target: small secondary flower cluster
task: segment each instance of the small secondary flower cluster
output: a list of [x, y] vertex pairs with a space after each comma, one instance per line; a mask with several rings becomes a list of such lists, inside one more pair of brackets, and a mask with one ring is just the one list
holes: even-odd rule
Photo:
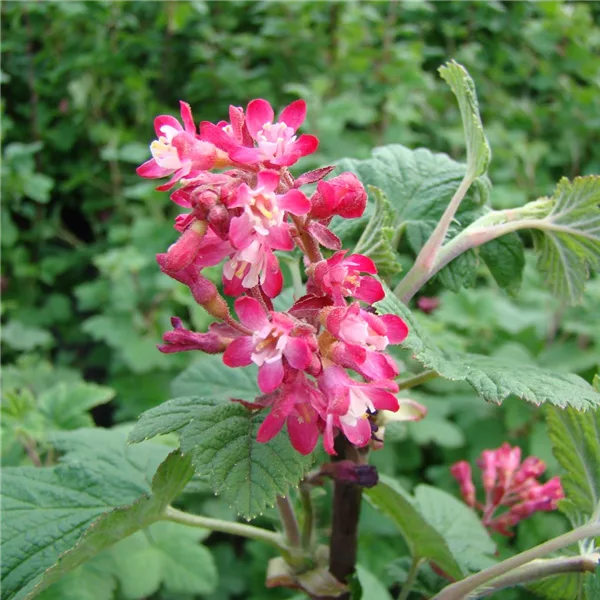
[[[461, 493], [465, 502], [470, 506], [482, 511], [482, 521], [485, 526], [503, 535], [510, 536], [509, 528], [538, 511], [548, 511], [555, 510], [560, 499], [565, 497], [559, 477], [555, 477], [542, 484], [537, 480], [544, 472], [546, 467], [543, 461], [536, 457], [528, 457], [521, 462], [521, 449], [505, 443], [497, 450], [484, 450], [478, 459], [477, 464], [481, 471], [483, 486], [485, 493], [485, 503], [476, 501], [476, 493], [472, 478], [471, 465], [464, 460], [452, 465], [451, 472], [460, 485]], [[496, 511], [502, 507], [509, 508], [497, 516]]]
[[[152, 158], [138, 168], [138, 175], [148, 178], [171, 177], [157, 190], [171, 190], [177, 182], [181, 186], [171, 193], [171, 200], [189, 211], [176, 217], [175, 228], [181, 236], [165, 253], [156, 256], [162, 272], [189, 287], [195, 300], [220, 321], [211, 325], [207, 334], [186, 330], [178, 318], [171, 319], [175, 330], [166, 333], [159, 349], [165, 353], [193, 350], [223, 354], [223, 362], [230, 367], [258, 365], [258, 385], [262, 393], [253, 403], [243, 402], [250, 409], [271, 407], [258, 432], [258, 440], [265, 443], [279, 433], [285, 422], [293, 447], [304, 455], [312, 452], [322, 432], [326, 451], [335, 455], [334, 438], [341, 430], [352, 444], [365, 447], [376, 434], [377, 427], [371, 417], [378, 410], [399, 411], [397, 365], [386, 352], [387, 345], [400, 343], [407, 336], [407, 325], [395, 315], [378, 315], [370, 305], [384, 297], [382, 285], [372, 276], [378, 271], [370, 258], [342, 250], [339, 238], [327, 227], [334, 216], [350, 219], [362, 216], [368, 198], [360, 181], [350, 172], [325, 180], [334, 167], [325, 167], [293, 177], [288, 168], [317, 149], [317, 137], [296, 134], [306, 117], [306, 103], [299, 99], [285, 108], [276, 120], [271, 105], [264, 99], [251, 100], [246, 109], [230, 106], [228, 122], [202, 122], [197, 129], [189, 105], [181, 101], [181, 122], [169, 115], [155, 118], [156, 139], [150, 146]], [[304, 255], [308, 291], [285, 312], [274, 311], [273, 300], [282, 291], [283, 277], [275, 251], [292, 251], [297, 246]], [[223, 262], [223, 291], [234, 298], [235, 318], [215, 285], [201, 274], [203, 269]], [[408, 419], [424, 417], [425, 408], [409, 401]], [[309, 198], [301, 189], [308, 184], [318, 184]], [[349, 377], [345, 369], [352, 369], [363, 381]], [[333, 252], [324, 259], [322, 248]]]

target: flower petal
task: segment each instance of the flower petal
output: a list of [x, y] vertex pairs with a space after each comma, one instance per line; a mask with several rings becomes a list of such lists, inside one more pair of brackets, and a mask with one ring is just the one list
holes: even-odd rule
[[297, 337], [290, 337], [287, 341], [286, 345], [283, 351], [285, 357], [293, 368], [300, 370], [306, 369], [311, 364], [312, 355], [309, 347], [306, 341]]
[[242, 324], [253, 331], [257, 331], [270, 323], [265, 311], [259, 301], [253, 298], [245, 296], [236, 300], [234, 304], [235, 310]]
[[252, 338], [248, 336], [244, 336], [233, 340], [226, 349], [223, 355], [223, 361], [226, 366], [233, 367], [247, 366], [252, 363], [251, 356], [254, 347]]
[[303, 455], [308, 455], [313, 451], [318, 441], [319, 435], [319, 430], [317, 424], [317, 412], [308, 407], [306, 412], [311, 411], [311, 420], [305, 420], [294, 414], [290, 415], [287, 419], [287, 426], [291, 444], [297, 451]]
[[154, 123], [155, 131], [158, 138], [165, 135], [162, 129], [164, 126], [171, 127], [178, 131], [183, 131], [182, 127], [178, 120], [174, 117], [170, 115], [159, 115], [154, 119]]
[[160, 178], [171, 174], [174, 171], [171, 169], [167, 169], [162, 167], [157, 164], [154, 158], [152, 158], [141, 165], [136, 169], [136, 173], [140, 176], [146, 178]]
[[280, 176], [278, 172], [273, 170], [265, 170], [259, 172], [257, 178], [257, 187], [260, 186], [264, 187], [266, 191], [270, 192], [274, 192], [279, 185], [280, 180]]
[[273, 122], [274, 112], [269, 102], [263, 99], [256, 99], [249, 102], [246, 112], [246, 124], [249, 131], [253, 138], [256, 139], [258, 132], [262, 129], [264, 124]]
[[180, 101], [180, 107], [181, 115], [184, 125], [186, 133], [187, 132], [194, 135], [197, 133], [195, 124], [193, 118], [190, 105], [186, 102]]
[[341, 426], [344, 433], [350, 442], [357, 447], [362, 447], [368, 444], [371, 438], [372, 432], [369, 420], [365, 418], [360, 418], [354, 426], [349, 426], [342, 421]]
[[283, 276], [281, 272], [277, 258], [271, 253], [267, 259], [267, 263], [265, 267], [266, 272], [264, 281], [261, 285], [266, 295], [270, 298], [274, 298], [279, 295], [283, 286]]
[[259, 150], [255, 148], [239, 147], [231, 151], [229, 151], [229, 155], [232, 160], [240, 164], [249, 165], [257, 163], [261, 161], [261, 156]]
[[359, 280], [359, 285], [353, 293], [354, 297], [367, 303], [372, 304], [383, 299], [385, 296], [385, 292], [380, 282], [373, 278], [368, 276], [361, 276]]
[[377, 270], [376, 266], [372, 259], [364, 255], [358, 254], [352, 254], [346, 258], [346, 261], [353, 264], [359, 271], [371, 274], [376, 274]]
[[284, 415], [276, 415], [272, 410], [267, 416], [261, 425], [257, 433], [257, 441], [261, 443], [268, 442], [280, 432], [285, 422], [286, 416]]
[[293, 102], [283, 109], [279, 117], [279, 122], [283, 122], [288, 126], [292, 128], [296, 131], [302, 124], [306, 117], [306, 101], [300, 99]]
[[278, 204], [280, 208], [295, 215], [301, 216], [307, 214], [311, 208], [311, 204], [307, 197], [301, 191], [292, 189], [278, 199]]
[[398, 316], [390, 314], [386, 314], [379, 317], [381, 321], [385, 324], [387, 330], [386, 334], [390, 343], [393, 344], [398, 344], [405, 340], [409, 332], [407, 324]]
[[281, 359], [270, 363], [265, 362], [259, 369], [258, 374], [258, 383], [260, 390], [264, 393], [270, 393], [276, 390], [281, 384], [283, 380], [284, 372], [283, 365]]

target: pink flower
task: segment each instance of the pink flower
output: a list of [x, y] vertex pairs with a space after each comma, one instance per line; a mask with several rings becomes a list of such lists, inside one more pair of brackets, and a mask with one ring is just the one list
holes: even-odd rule
[[253, 363], [259, 367], [258, 384], [263, 393], [272, 393], [282, 384], [286, 365], [298, 370], [303, 370], [309, 367], [312, 361], [312, 353], [316, 350], [317, 344], [311, 327], [305, 325], [284, 313], [270, 312], [268, 317], [259, 301], [249, 297], [243, 297], [236, 300], [235, 309], [242, 324], [255, 333], [251, 336], [243, 336], [232, 341], [223, 355], [223, 360], [226, 365], [232, 367], [246, 366]]
[[[482, 521], [485, 526], [503, 535], [511, 536], [510, 528], [537, 511], [548, 511], [557, 509], [557, 501], [565, 497], [559, 477], [555, 477], [542, 485], [537, 479], [545, 470], [544, 462], [535, 457], [528, 457], [521, 463], [521, 449], [505, 443], [500, 448], [493, 450], [484, 450], [477, 461], [482, 473], [482, 477], [485, 494], [485, 503], [477, 503], [475, 499], [475, 491], [472, 485], [470, 466], [463, 460], [452, 467], [451, 472], [461, 485], [461, 493], [466, 502], [482, 511]], [[497, 511], [502, 508], [508, 508], [498, 516]]]
[[474, 507], [476, 503], [475, 492], [475, 487], [472, 480], [472, 472], [470, 464], [465, 461], [460, 461], [451, 466], [451, 474], [459, 483], [462, 496], [464, 500], [469, 506]]
[[372, 438], [372, 425], [368, 419], [368, 415], [378, 410], [384, 410], [397, 411], [399, 407], [398, 401], [394, 394], [399, 389], [395, 382], [387, 380], [369, 383], [361, 383], [350, 378], [342, 368], [337, 366], [332, 366], [325, 369], [318, 380], [318, 386], [324, 397], [326, 404], [319, 406], [321, 415], [326, 424], [325, 429], [324, 443], [326, 451], [330, 454], [336, 454], [334, 447], [335, 429], [340, 429], [351, 443], [359, 447], [367, 445]]
[[294, 244], [285, 218], [287, 212], [297, 215], [305, 215], [310, 209], [310, 203], [302, 192], [293, 189], [282, 195], [274, 194], [281, 180], [278, 172], [270, 170], [266, 170], [258, 173], [256, 188], [252, 189], [244, 183], [239, 186], [236, 199], [230, 204], [230, 208], [244, 208], [243, 214], [232, 219], [229, 233], [232, 244], [237, 248], [244, 248], [248, 246], [256, 235], [262, 236], [271, 248], [281, 250], [293, 250]]
[[172, 316], [171, 320], [174, 330], [167, 332], [163, 335], [164, 344], [156, 346], [162, 353], [172, 353], [185, 351], [198, 350], [211, 354], [215, 354], [223, 352], [227, 345], [226, 340], [221, 336], [210, 328], [208, 333], [201, 333], [193, 332], [184, 328], [181, 319]]
[[313, 405], [322, 403], [321, 394], [314, 384], [308, 380], [302, 373], [296, 371], [289, 380], [284, 383], [281, 389], [274, 394], [271, 410], [259, 428], [257, 435], [257, 442], [268, 442], [280, 432], [284, 424], [287, 423], [287, 429], [292, 446], [303, 455], [308, 455], [313, 451], [317, 443], [321, 429], [320, 418]]
[[171, 245], [161, 261], [161, 266], [166, 273], [170, 275], [174, 272], [180, 271], [193, 264], [197, 267], [206, 267], [216, 265], [233, 252], [231, 245], [216, 235], [211, 229], [207, 229], [205, 222], [191, 219], [192, 223], [184, 229], [178, 241]]
[[283, 285], [283, 277], [277, 259], [268, 244], [256, 236], [247, 247], [237, 251], [223, 267], [223, 280], [224, 290], [227, 295], [238, 296], [248, 289], [260, 285], [269, 298], [274, 298], [280, 293]]
[[320, 181], [317, 186], [317, 190], [311, 198], [312, 207], [310, 216], [316, 219], [328, 219], [335, 215], [348, 219], [362, 216], [366, 207], [367, 195], [363, 185], [355, 175], [347, 171], [327, 181]]
[[145, 178], [159, 178], [169, 175], [174, 175], [167, 183], [156, 188], [161, 191], [170, 189], [177, 181], [186, 176], [210, 169], [219, 164], [225, 167], [226, 157], [212, 144], [198, 139], [190, 107], [186, 102], [180, 102], [181, 116], [184, 123], [184, 128], [174, 117], [167, 115], [162, 115], [156, 118], [154, 124], [158, 139], [153, 142], [150, 146], [152, 158], [141, 165], [137, 170], [138, 175]]
[[255, 148], [240, 145], [233, 149], [228, 149], [230, 158], [235, 162], [246, 165], [265, 163], [269, 166], [290, 166], [296, 162], [302, 157], [314, 152], [318, 146], [318, 141], [316, 137], [311, 135], [302, 135], [296, 138], [296, 132], [305, 120], [306, 112], [306, 103], [302, 100], [298, 100], [290, 104], [281, 112], [278, 121], [274, 123], [274, 112], [268, 101], [261, 99], [251, 100], [246, 111], [245, 123], [252, 140], [257, 143]]
[[342, 366], [354, 369], [365, 377], [372, 379], [394, 379], [398, 374], [398, 369], [392, 358], [383, 352], [390, 343], [394, 344], [401, 343], [407, 337], [408, 329], [403, 320], [394, 315], [386, 315], [378, 316], [360, 308], [358, 302], [346, 307], [332, 307], [323, 309], [321, 318], [326, 328], [340, 342], [331, 346], [329, 357]]
[[354, 254], [346, 257], [347, 250], [336, 252], [331, 258], [316, 263], [309, 284], [309, 292], [314, 289], [315, 293], [330, 295], [338, 305], [345, 305], [344, 297], [354, 297], [370, 304], [381, 300], [385, 295], [382, 285], [374, 278], [360, 275], [361, 272], [372, 274], [377, 274], [376, 266], [370, 258], [359, 254]]
[[440, 305], [440, 301], [438, 297], [432, 297], [420, 296], [417, 301], [417, 306], [423, 313], [429, 314], [435, 311]]

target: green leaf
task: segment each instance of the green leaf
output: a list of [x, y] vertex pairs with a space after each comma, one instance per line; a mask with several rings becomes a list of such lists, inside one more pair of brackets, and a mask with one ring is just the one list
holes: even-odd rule
[[484, 133], [479, 111], [479, 107], [473, 80], [463, 66], [453, 60], [439, 68], [440, 75], [449, 85], [457, 99], [463, 124], [467, 150], [467, 172], [469, 179], [475, 179], [486, 172], [491, 158], [490, 148]]
[[424, 519], [441, 534], [462, 571], [466, 573], [479, 571], [494, 564], [495, 545], [475, 512], [462, 502], [443, 490], [426, 485], [419, 485], [415, 490], [414, 495], [417, 508]]
[[39, 600], [114, 600], [117, 585], [117, 581], [113, 573], [113, 567], [111, 557], [104, 552], [67, 574], [58, 581], [44, 590], [37, 596]]
[[[412, 150], [397, 143], [373, 149], [371, 158], [363, 160], [345, 159], [339, 162], [336, 172], [347, 171], [355, 173], [363, 183], [379, 188], [388, 201], [394, 215], [393, 225], [394, 237], [398, 237], [398, 230], [403, 230], [407, 244], [416, 256], [431, 234], [464, 176], [466, 171], [466, 166], [453, 160], [445, 154], [436, 154], [423, 148]], [[455, 235], [484, 213], [483, 205], [488, 202], [489, 184], [485, 176], [474, 182], [458, 210], [450, 234]], [[363, 231], [377, 207], [375, 203], [369, 203], [366, 216], [353, 222], [334, 221], [333, 229], [348, 246], [357, 231]], [[467, 273], [467, 280], [471, 281], [472, 273]], [[462, 285], [458, 279], [456, 285]]]
[[264, 418], [264, 411], [250, 411], [241, 404], [197, 397], [176, 398], [144, 413], [129, 436], [129, 441], [135, 443], [163, 434], [174, 432], [179, 434], [182, 452], [190, 454], [196, 471], [201, 475], [208, 477], [212, 489], [246, 518], [252, 518], [274, 503], [277, 496], [286, 494], [290, 486], [296, 486], [312, 463], [312, 458], [303, 456], [293, 449], [285, 431], [267, 443], [259, 443], [256, 439], [257, 431]]
[[19, 321], [11, 320], [2, 329], [2, 341], [15, 350], [24, 351], [29, 351], [38, 347], [42, 348], [46, 348], [52, 345], [53, 341], [52, 337], [48, 331], [40, 328], [23, 324]]
[[386, 587], [378, 577], [362, 565], [358, 564], [356, 568], [356, 572], [361, 591], [361, 595], [356, 597], [365, 600], [393, 600], [393, 598]]
[[[538, 265], [551, 289], [556, 295], [572, 304], [578, 303], [581, 299], [590, 270], [600, 270], [600, 177], [596, 176], [576, 177], [571, 184], [567, 178], [561, 179], [552, 198], [532, 203], [542, 209], [544, 217], [534, 220], [524, 221], [524, 226], [533, 227], [534, 245], [539, 254]], [[522, 210], [527, 210], [527, 204]]]
[[573, 520], [575, 525], [581, 524], [582, 517], [586, 520], [598, 511], [600, 496], [600, 411], [578, 412], [572, 409], [563, 410], [549, 409], [547, 415], [549, 433], [555, 457], [566, 472], [561, 478], [566, 497], [560, 504], [560, 508]]
[[260, 394], [256, 384], [257, 376], [257, 371], [254, 365], [247, 367], [235, 369], [225, 366], [220, 355], [203, 355], [172, 382], [172, 393], [176, 396], [195, 396], [200, 395], [213, 398], [225, 399], [236, 398], [249, 400]]
[[496, 239], [479, 247], [479, 254], [487, 266], [498, 285], [512, 294], [516, 294], [521, 285], [524, 267], [525, 267], [525, 257], [523, 245], [519, 236], [515, 232]]
[[547, 402], [559, 407], [569, 406], [581, 410], [600, 406], [600, 395], [584, 380], [576, 375], [541, 369], [535, 366], [523, 364], [517, 360], [513, 362], [506, 358], [501, 360], [496, 358], [450, 351], [440, 349], [426, 336], [409, 310], [390, 290], [386, 288], [386, 297], [375, 305], [382, 313], [390, 313], [398, 315], [409, 325], [409, 335], [401, 347], [409, 349], [414, 357], [425, 367], [437, 371], [441, 377], [455, 381], [467, 381], [481, 397], [490, 402], [500, 403], [509, 396], [513, 395], [537, 405]]
[[115, 392], [111, 388], [90, 383], [81, 382], [72, 384], [60, 383], [39, 395], [38, 400], [38, 409], [48, 421], [50, 429], [58, 429], [67, 430], [94, 426], [93, 421], [88, 411], [95, 406], [109, 402], [115, 396]]
[[456, 579], [461, 579], [464, 574], [457, 560], [453, 555], [448, 545], [442, 534], [436, 530], [420, 512], [415, 502], [393, 479], [380, 475], [379, 483], [375, 487], [368, 489], [364, 492], [371, 503], [379, 510], [390, 517], [399, 530], [409, 547], [413, 557], [427, 559], [433, 561], [450, 576]]
[[55, 439], [56, 448], [66, 452], [57, 466], [50, 468], [4, 468], [2, 492], [3, 525], [2, 532], [2, 586], [7, 599], [32, 598], [38, 593], [108, 546], [156, 521], [173, 498], [179, 494], [193, 473], [189, 459], [174, 453], [156, 470], [169, 449], [163, 446], [148, 443], [138, 447], [126, 447], [124, 434], [118, 431], [91, 429], [59, 434]]
[[188, 527], [180, 524], [167, 522], [158, 522], [151, 525], [145, 530], [137, 533], [119, 542], [109, 551], [114, 563], [113, 571], [119, 581], [121, 593], [125, 598], [137, 599], [147, 597], [157, 592], [162, 583], [166, 591], [175, 595], [188, 594], [209, 594], [214, 591], [218, 579], [216, 567], [210, 551], [198, 543], [211, 532]]
[[396, 250], [393, 244], [394, 230], [392, 226], [394, 221], [394, 214], [387, 199], [381, 190], [373, 186], [369, 186], [368, 190], [371, 197], [375, 199], [375, 207], [367, 224], [352, 253], [363, 254], [371, 258], [375, 263], [380, 277], [387, 277], [398, 273], [402, 270]]

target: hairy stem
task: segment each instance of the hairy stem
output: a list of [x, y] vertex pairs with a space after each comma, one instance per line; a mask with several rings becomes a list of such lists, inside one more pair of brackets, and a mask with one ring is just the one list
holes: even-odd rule
[[472, 175], [465, 175], [433, 232], [419, 253], [412, 267], [406, 275], [394, 289], [394, 294], [406, 304], [430, 277], [437, 256], [440, 250], [456, 212], [473, 181]]
[[[330, 564], [329, 571], [338, 581], [346, 583], [355, 570], [358, 542], [358, 529], [362, 492], [361, 488], [355, 484], [343, 482], [336, 479], [334, 485], [332, 520], [332, 529], [330, 543]], [[336, 460], [350, 460], [358, 465], [366, 462], [365, 457], [342, 435], [338, 435], [335, 444], [337, 455]], [[349, 600], [350, 593], [340, 595], [338, 600]]]
[[426, 370], [411, 377], [398, 381], [399, 390], [403, 390], [415, 387], [420, 385], [430, 380], [438, 377], [440, 375], [434, 370]]
[[288, 551], [283, 539], [279, 534], [254, 526], [246, 524], [221, 520], [197, 515], [189, 514], [169, 506], [164, 514], [163, 519], [194, 527], [202, 528], [264, 542], [284, 552]]
[[276, 502], [277, 507], [280, 517], [281, 522], [283, 526], [289, 546], [295, 548], [299, 547], [301, 544], [301, 537], [298, 522], [293, 508], [290, 501], [289, 497], [278, 496]]
[[471, 576], [452, 584], [444, 589], [432, 599], [435, 600], [463, 600], [479, 587], [536, 559], [575, 543], [588, 537], [600, 537], [600, 523], [590, 523], [546, 542], [510, 558]]
[[600, 556], [598, 553], [585, 554], [587, 555], [554, 558], [548, 559], [538, 559], [533, 561], [498, 578], [480, 590], [475, 590], [472, 598], [482, 598], [490, 596], [499, 590], [534, 581], [550, 576], [569, 573], [580, 572], [595, 572]]
[[305, 226], [307, 220], [294, 215], [290, 215], [296, 227], [302, 246], [301, 248], [311, 263], [320, 262], [323, 258], [318, 243], [307, 230]]
[[301, 483], [299, 488], [303, 510], [303, 519], [302, 534], [301, 538], [302, 542], [302, 546], [305, 550], [311, 548], [313, 543], [313, 534], [315, 523], [315, 516], [313, 508], [313, 505], [310, 493], [310, 488], [308, 485]]
[[423, 559], [415, 556], [412, 560], [411, 564], [406, 581], [405, 581], [397, 600], [406, 600], [409, 596], [415, 581], [421, 564]]

